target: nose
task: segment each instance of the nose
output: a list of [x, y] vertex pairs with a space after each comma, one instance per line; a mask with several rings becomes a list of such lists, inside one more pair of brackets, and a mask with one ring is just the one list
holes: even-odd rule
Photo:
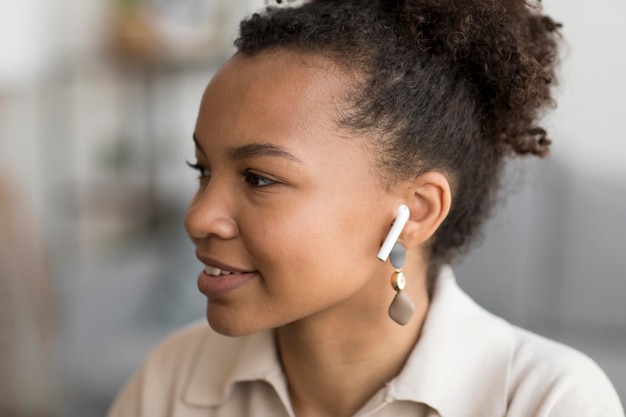
[[238, 233], [238, 226], [231, 213], [232, 201], [227, 192], [220, 192], [214, 184], [209, 184], [197, 192], [186, 212], [184, 223], [186, 231], [192, 240], [198, 240], [213, 236], [226, 240], [234, 238]]

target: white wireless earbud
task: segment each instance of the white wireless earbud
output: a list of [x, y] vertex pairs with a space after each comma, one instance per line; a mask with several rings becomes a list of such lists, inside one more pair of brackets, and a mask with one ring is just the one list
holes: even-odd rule
[[389, 256], [389, 255], [401, 232], [408, 220], [410, 215], [410, 211], [407, 205], [402, 204], [398, 208], [397, 215], [395, 220], [384, 242], [379, 251], [377, 256], [379, 260], [385, 262]]

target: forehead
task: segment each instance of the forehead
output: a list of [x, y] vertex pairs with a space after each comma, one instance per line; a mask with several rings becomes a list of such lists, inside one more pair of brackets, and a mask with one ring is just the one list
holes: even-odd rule
[[263, 139], [277, 139], [281, 137], [297, 138], [303, 134], [339, 129], [337, 121], [345, 109], [346, 98], [354, 82], [349, 73], [329, 59], [317, 55], [303, 54], [286, 50], [272, 50], [251, 56], [240, 53], [236, 54], [216, 73], [204, 93], [196, 129], [197, 134], [202, 137], [205, 132], [214, 135], [228, 134], [233, 137], [245, 137], [251, 134], [264, 136]]
[[255, 90], [277, 90], [284, 94], [296, 93], [300, 98], [309, 99], [334, 99], [339, 92], [345, 91], [351, 83], [349, 74], [345, 68], [340, 66], [330, 59], [318, 54], [298, 52], [287, 49], [274, 49], [261, 52], [254, 55], [247, 55], [243, 53], [238, 53], [232, 56], [216, 74], [209, 85], [210, 89], [214, 83], [228, 84], [232, 87], [255, 84]]

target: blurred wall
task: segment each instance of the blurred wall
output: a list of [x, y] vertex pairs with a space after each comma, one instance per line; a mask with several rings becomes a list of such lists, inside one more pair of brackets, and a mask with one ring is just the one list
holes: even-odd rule
[[604, 0], [596, 2], [545, 0], [545, 11], [564, 23], [563, 34], [566, 42], [562, 58], [561, 80], [557, 95], [558, 107], [545, 121], [554, 141], [551, 157], [544, 161], [515, 162], [509, 169], [501, 206], [497, 214], [488, 225], [482, 245], [470, 254], [457, 269], [461, 283], [477, 301], [513, 322], [581, 349], [599, 362], [618, 388], [623, 402], [626, 397], [626, 282], [626, 247], [622, 242], [626, 233], [626, 105], [626, 56], [621, 45], [626, 39], [626, 29], [621, 21], [626, 12], [626, 3], [615, 0]]
[[[201, 94], [212, 73], [229, 54], [236, 21], [264, 1], [195, 0], [171, 2], [154, 0], [151, 7], [128, 9], [131, 0], [25, 0], [0, 3], [0, 158], [0, 190], [0, 215], [1, 318], [0, 364], [19, 364], [3, 374], [3, 391], [24, 416], [55, 415], [89, 417], [103, 414], [111, 399], [149, 351], [167, 333], [204, 315], [204, 299], [195, 292], [195, 277], [199, 268], [182, 226], [182, 215], [195, 187], [194, 174], [184, 166], [184, 159], [194, 160], [191, 135]], [[626, 30], [618, 20], [626, 14], [626, 4], [618, 1], [545, 0], [546, 11], [565, 24], [563, 32], [567, 41], [557, 108], [545, 122], [554, 139], [553, 155], [545, 161], [515, 161], [508, 171], [502, 202], [481, 243], [457, 268], [458, 281], [483, 305], [513, 322], [578, 347], [596, 359], [614, 381], [624, 400], [626, 393], [626, 258], [621, 239], [626, 233], [626, 107], [622, 99], [626, 96], [626, 58], [622, 53]], [[39, 372], [24, 363], [47, 363]], [[14, 362], [19, 347], [24, 347], [20, 362]]]

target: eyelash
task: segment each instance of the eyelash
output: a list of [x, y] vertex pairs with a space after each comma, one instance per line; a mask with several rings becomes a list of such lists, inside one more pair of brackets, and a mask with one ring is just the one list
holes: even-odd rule
[[[258, 174], [256, 174], [248, 170], [245, 170], [240, 173], [244, 177], [244, 181], [251, 186], [257, 188], [261, 188], [273, 185], [279, 183], [276, 181]], [[207, 169], [198, 163], [191, 163], [188, 161], [185, 163], [191, 168], [199, 172], [199, 179], [203, 178], [210, 175]]]
[[207, 170], [206, 168], [202, 166], [198, 163], [190, 163], [189, 161], [185, 161], [188, 166], [193, 169], [200, 173], [199, 178], [200, 179], [206, 176]]

